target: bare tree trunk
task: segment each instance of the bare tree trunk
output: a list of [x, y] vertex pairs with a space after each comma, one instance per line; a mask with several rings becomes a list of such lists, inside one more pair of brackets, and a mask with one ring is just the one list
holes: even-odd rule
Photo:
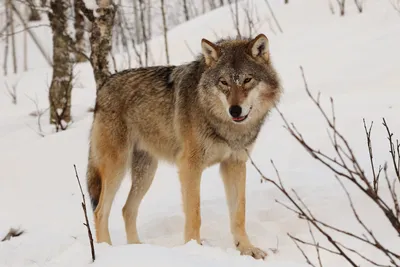
[[[28, 53], [27, 48], [28, 50], [27, 43], [27, 33], [28, 35], [27, 31], [24, 31], [23, 34], [23, 38], [24, 36], [23, 40], [24, 42], [23, 46], [24, 56], [24, 71], [27, 71], [28, 67], [27, 56], [28, 58]], [[28, 10], [25, 7], [25, 12], [26, 14]]]
[[51, 67], [53, 63], [51, 59], [47, 54], [45, 50], [41, 45], [38, 39], [32, 30], [29, 28], [22, 15], [16, 7], [12, 4], [11, 3], [11, 7], [13, 11], [18, 17], [26, 30], [33, 40], [37, 47], [41, 52], [44, 57]]
[[285, 0], [284, 3], [287, 4], [289, 3], [289, 0]]
[[8, 59], [9, 42], [10, 32], [9, 28], [10, 22], [10, 17], [11, 7], [8, 5], [7, 4], [5, 8], [6, 24], [6, 30], [5, 28], [6, 33], [5, 38], [4, 57], [3, 65], [4, 75], [7, 76], [8, 72], [8, 63], [7, 65]]
[[340, 15], [343, 16], [345, 15], [345, 0], [337, 0], [338, 6], [339, 4], [340, 11]]
[[230, 11], [236, 32], [237, 37], [240, 38], [241, 36], [239, 21], [238, 5], [238, 1], [236, 0], [235, 1], [235, 12], [233, 9], [231, 5], [229, 5]]
[[128, 63], [129, 67], [131, 67], [131, 61], [130, 46], [128, 42], [127, 35], [126, 37], [123, 23], [123, 20], [124, 18], [122, 13], [119, 9], [117, 13], [117, 17], [118, 19], [115, 24], [116, 25], [117, 25], [121, 36], [121, 40], [123, 48], [127, 55]]
[[[132, 31], [128, 31], [128, 33], [130, 36], [130, 37], [135, 54], [140, 67], [144, 66], [143, 65], [143, 64], [140, 52], [139, 51], [137, 48], [134, 33], [133, 35]], [[128, 28], [127, 20], [126, 19], [124, 15], [124, 13], [120, 12], [121, 19], [122, 21], [123, 27]]]
[[224, 5], [224, 1], [222, 0], [220, 0], [220, 6], [222, 7]]
[[152, 25], [151, 20], [152, 16], [151, 11], [151, 0], [148, 0], [145, 6], [147, 13], [147, 40], [150, 40], [152, 37]]
[[144, 0], [139, 0], [140, 16], [141, 24], [142, 28], [143, 42], [145, 50], [145, 63], [144, 61], [145, 66], [148, 66], [148, 49], [146, 31], [145, 18], [144, 13], [145, 9], [145, 5]]
[[360, 14], [361, 13], [363, 12], [363, 0], [354, 0], [355, 2], [355, 4]]
[[168, 65], [169, 63], [169, 58], [168, 43], [168, 39], [167, 34], [168, 30], [166, 20], [165, 8], [164, 4], [164, 0], [161, 0], [161, 10], [163, 23], [164, 37], [165, 48], [166, 56], [166, 60]]
[[101, 16], [97, 16], [93, 25], [92, 34], [90, 38], [92, 46], [91, 61], [94, 67], [95, 73], [94, 73], [97, 86], [98, 89], [110, 75], [108, 57], [108, 55], [111, 51], [112, 29], [114, 24], [114, 20], [116, 11], [116, 6], [112, 4], [112, 0], [99, 0], [98, 2], [99, 8], [96, 12]]
[[[75, 18], [74, 22], [75, 34], [75, 47], [77, 51], [85, 52], [85, 40], [84, 36], [85, 32], [85, 21], [84, 16], [82, 12], [79, 7], [79, 4], [77, 0], [75, 0], [74, 3], [74, 10]], [[75, 56], [76, 62], [85, 62], [86, 58], [81, 54], [83, 53], [75, 53]]]
[[214, 0], [209, 0], [210, 9], [212, 10], [216, 8], [216, 5]]
[[283, 31], [275, 15], [271, 6], [270, 5], [268, 0], [265, 0], [266, 4], [267, 4], [268, 8], [269, 9], [274, 20], [275, 21], [278, 28], [281, 33], [283, 33]]
[[189, 17], [189, 13], [187, 4], [187, 0], [183, 0], [183, 9], [185, 17], [185, 19], [187, 22], [190, 18]]
[[235, 0], [235, 10], [236, 24], [238, 35], [238, 37], [241, 37], [240, 29], [239, 18], [238, 4], [238, 0]]
[[98, 0], [97, 3], [99, 7], [96, 11], [97, 15], [94, 17], [93, 10], [87, 9], [83, 0], [77, 0], [80, 8], [83, 13], [92, 23], [92, 30], [90, 38], [91, 50], [90, 61], [93, 68], [97, 89], [98, 90], [110, 75], [108, 56], [111, 51], [112, 33], [117, 6], [113, 4], [113, 0]]
[[12, 0], [8, 0], [9, 14], [10, 23], [11, 35], [12, 54], [13, 64], [13, 69], [14, 73], [17, 73], [17, 69], [16, 50], [15, 37], [14, 22], [12, 4]]
[[134, 18], [134, 24], [135, 34], [135, 38], [138, 43], [142, 42], [142, 37], [140, 23], [140, 17], [138, 5], [138, 0], [133, 0]]
[[51, 10], [48, 15], [53, 34], [53, 73], [52, 80], [49, 92], [50, 112], [50, 123], [55, 125], [57, 131], [66, 129], [71, 119], [71, 106], [72, 76], [72, 62], [70, 54], [70, 50], [68, 42], [68, 38], [64, 37], [67, 35], [67, 16], [68, 4], [67, 0], [50, 0], [50, 6]]

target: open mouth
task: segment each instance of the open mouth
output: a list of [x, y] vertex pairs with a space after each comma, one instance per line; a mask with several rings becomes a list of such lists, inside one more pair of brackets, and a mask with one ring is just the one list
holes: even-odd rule
[[247, 119], [248, 115], [244, 115], [246, 116], [241, 116], [236, 118], [232, 118], [233, 120], [233, 121], [237, 122], [241, 122]]
[[249, 112], [244, 116], [236, 117], [232, 117], [232, 120], [235, 122], [239, 122], [237, 123], [245, 121], [248, 117], [248, 116], [250, 113], [252, 109], [252, 107], [250, 107]]

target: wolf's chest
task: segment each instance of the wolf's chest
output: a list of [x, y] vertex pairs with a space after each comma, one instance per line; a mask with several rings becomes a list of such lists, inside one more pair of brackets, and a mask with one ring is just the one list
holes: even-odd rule
[[205, 151], [203, 161], [204, 159], [205, 165], [210, 166], [214, 165], [224, 161], [230, 158], [234, 158], [238, 160], [242, 160], [245, 161], [247, 157], [247, 155], [245, 149], [236, 150], [232, 150], [231, 148], [224, 144], [221, 143], [217, 144], [217, 143], [212, 146], [207, 148]]
[[216, 164], [225, 160], [229, 158], [235, 158], [239, 160], [246, 160], [247, 156], [246, 149], [250, 149], [257, 136], [257, 132], [251, 135], [245, 135], [236, 137], [230, 136], [231, 138], [225, 138], [221, 136], [214, 136], [206, 141], [204, 145], [204, 157], [207, 165], [210, 166]]

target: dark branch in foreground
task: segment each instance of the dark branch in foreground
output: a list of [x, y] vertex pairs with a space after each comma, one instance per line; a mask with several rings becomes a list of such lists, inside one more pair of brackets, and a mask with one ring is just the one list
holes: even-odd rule
[[91, 229], [89, 223], [86, 206], [85, 196], [83, 192], [83, 191], [75, 164], [74, 163], [74, 168], [76, 177], [78, 182], [82, 197], [83, 202], [81, 203], [85, 218], [85, 223], [82, 224], [85, 225], [87, 229], [91, 248], [91, 254], [93, 262], [94, 262], [96, 257], [95, 254], [94, 243], [92, 234]]
[[23, 234], [25, 232], [22, 230], [17, 229], [13, 228], [10, 228], [9, 232], [7, 234], [1, 241], [1, 242], [8, 241], [12, 238], [15, 237], [17, 237]]

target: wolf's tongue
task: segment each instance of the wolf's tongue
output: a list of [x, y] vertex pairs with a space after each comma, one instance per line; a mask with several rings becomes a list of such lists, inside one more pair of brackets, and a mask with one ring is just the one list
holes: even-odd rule
[[244, 116], [240, 116], [242, 117], [233, 118], [234, 121], [240, 121], [244, 119]]

